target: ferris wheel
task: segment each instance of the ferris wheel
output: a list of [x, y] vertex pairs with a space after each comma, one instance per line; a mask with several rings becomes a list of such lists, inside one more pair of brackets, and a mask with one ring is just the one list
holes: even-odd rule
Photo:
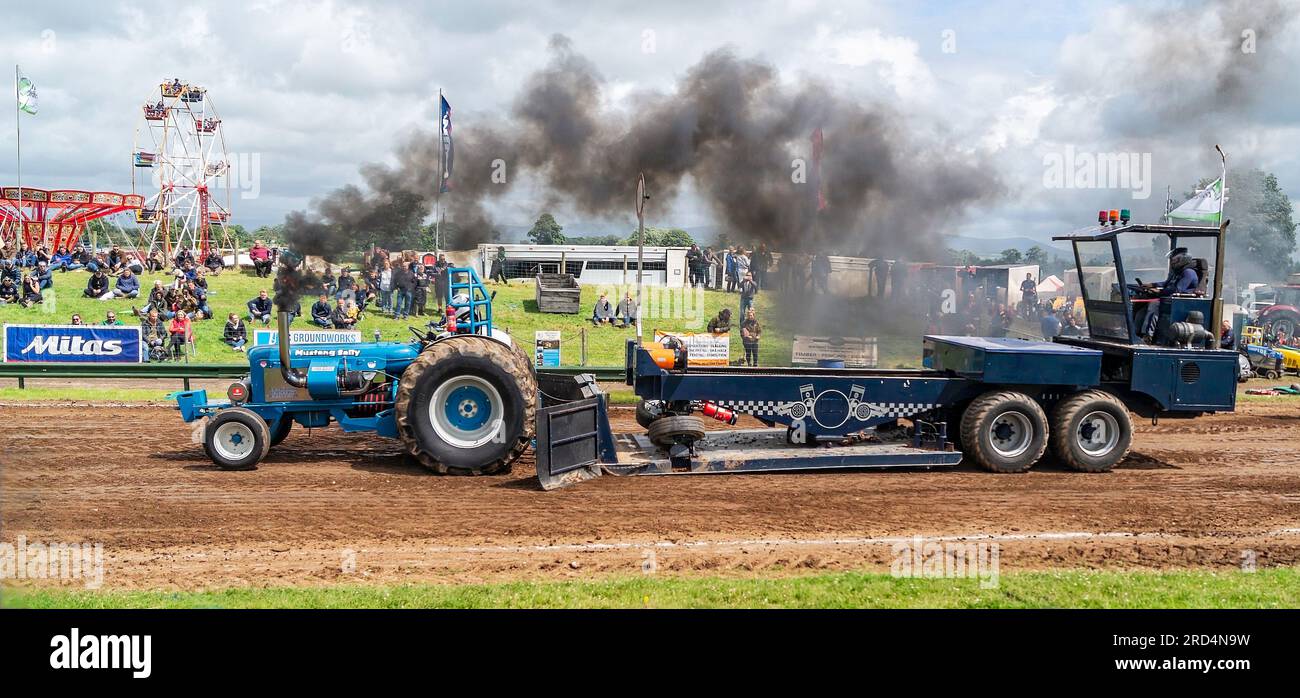
[[137, 128], [132, 157], [132, 192], [146, 195], [143, 206], [136, 212], [136, 221], [140, 228], [140, 247], [147, 250], [159, 249], [170, 257], [174, 248], [198, 250], [202, 259], [214, 245], [220, 248], [230, 247], [230, 236], [226, 228], [230, 215], [230, 164], [221, 120], [205, 88], [175, 80], [160, 83], [156, 93], [142, 108], [143, 122]]

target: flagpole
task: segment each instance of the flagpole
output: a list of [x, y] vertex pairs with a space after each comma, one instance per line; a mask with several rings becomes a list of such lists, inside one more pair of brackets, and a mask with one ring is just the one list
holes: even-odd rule
[[444, 119], [443, 112], [443, 94], [440, 87], [438, 100], [436, 108], [438, 112], [438, 131], [439, 135], [438, 146], [438, 160], [439, 164], [437, 182], [437, 188], [435, 200], [435, 254], [441, 252], [441, 195], [443, 186], [445, 167], [443, 160], [445, 147], [443, 137]]
[[23, 236], [25, 232], [23, 222], [21, 164], [21, 127], [20, 94], [20, 66], [15, 64], [15, 120], [16, 124], [17, 162], [18, 203], [17, 214], [17, 229], [15, 233], [15, 246], [17, 251], [21, 252], [23, 248]]

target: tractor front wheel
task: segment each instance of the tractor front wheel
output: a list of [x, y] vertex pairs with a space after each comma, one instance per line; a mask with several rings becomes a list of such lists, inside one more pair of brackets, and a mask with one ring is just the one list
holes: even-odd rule
[[1047, 446], [1047, 420], [1041, 406], [1031, 397], [1017, 391], [989, 391], [970, 403], [961, 416], [960, 441], [964, 454], [985, 470], [1001, 473], [1018, 473], [1027, 471], [1041, 458]]
[[496, 340], [476, 335], [459, 335], [435, 342], [423, 351], [402, 375], [395, 404], [398, 433], [407, 451], [425, 467], [440, 474], [481, 475], [508, 472], [515, 459], [529, 446], [533, 437], [536, 390], [536, 381], [530, 361], [520, 352]]
[[654, 421], [648, 429], [648, 435], [652, 443], [666, 449], [678, 444], [689, 446], [706, 436], [703, 422], [699, 417], [691, 416], [666, 416]]
[[245, 408], [228, 408], [220, 411], [208, 420], [205, 430], [204, 448], [209, 458], [223, 470], [253, 470], [266, 455], [270, 447], [271, 437], [265, 420], [258, 414]]

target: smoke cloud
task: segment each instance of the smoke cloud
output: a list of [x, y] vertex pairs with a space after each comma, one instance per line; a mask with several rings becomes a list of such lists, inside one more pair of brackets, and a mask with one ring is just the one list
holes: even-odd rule
[[[448, 223], [460, 231], [459, 247], [493, 238], [495, 204], [517, 184], [525, 182], [543, 195], [544, 204], [603, 219], [631, 219], [637, 174], [644, 171], [655, 202], [671, 200], [689, 184], [708, 202], [730, 239], [810, 252], [811, 244], [828, 252], [925, 258], [936, 250], [941, 230], [972, 203], [999, 195], [1001, 188], [993, 167], [970, 152], [927, 133], [924, 143], [909, 131], [907, 117], [882, 104], [861, 103], [815, 80], [788, 85], [772, 65], [722, 49], [710, 53], [686, 72], [670, 92], [642, 91], [611, 107], [605, 81], [593, 63], [575, 51], [568, 38], [556, 35], [550, 42], [550, 61], [527, 80], [505, 116], [491, 121], [457, 115], [455, 131], [456, 159], [451, 193], [443, 197]], [[312, 214], [294, 213], [284, 223], [290, 245], [309, 254], [337, 256], [362, 234], [380, 241], [396, 240], [422, 224], [431, 214], [438, 180], [437, 134], [422, 132], [406, 137], [396, 150], [396, 165], [364, 165], [365, 190], [345, 186], [316, 201]], [[814, 128], [824, 131], [825, 146], [820, 168], [813, 167], [811, 137]], [[491, 176], [501, 164], [505, 166], [505, 182]], [[818, 208], [818, 181], [826, 204]]]

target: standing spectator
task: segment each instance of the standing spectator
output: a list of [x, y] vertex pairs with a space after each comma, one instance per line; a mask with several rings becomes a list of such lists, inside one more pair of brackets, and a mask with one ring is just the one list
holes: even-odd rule
[[499, 246], [492, 263], [490, 280], [494, 282], [498, 281], [505, 285], [509, 285], [507, 276], [505, 270], [507, 256], [504, 246]]
[[1038, 304], [1037, 291], [1037, 283], [1034, 281], [1032, 273], [1027, 273], [1024, 281], [1022, 281], [1020, 288], [1022, 295], [1021, 303], [1024, 317], [1031, 317], [1037, 308]]
[[743, 365], [758, 366], [758, 357], [759, 341], [761, 337], [761, 326], [757, 320], [754, 309], [750, 306], [745, 314], [741, 326], [741, 335], [744, 354]]
[[619, 304], [616, 312], [620, 322], [619, 327], [624, 328], [630, 327], [634, 325], [636, 321], [639, 309], [636, 301], [632, 296], [631, 291], [626, 291], [624, 297]]
[[169, 342], [169, 350], [172, 358], [179, 359], [185, 355], [186, 347], [193, 341], [193, 331], [191, 322], [188, 316], [178, 308], [175, 308], [176, 312], [168, 326]]
[[[388, 260], [384, 259], [377, 271], [380, 295], [380, 309], [385, 312], [393, 311], [393, 287], [392, 283], [393, 271]], [[372, 288], [374, 278], [370, 278]]]
[[248, 319], [251, 321], [258, 321], [262, 322], [263, 326], [269, 326], [272, 318], [272, 302], [266, 290], [262, 289], [257, 297], [247, 302], [247, 307], [249, 312]]
[[829, 277], [831, 273], [831, 264], [828, 256], [820, 252], [813, 257], [810, 270], [813, 289], [813, 293], [818, 293], [825, 294], [829, 293]]
[[767, 287], [767, 275], [772, 263], [773, 259], [771, 254], [768, 250], [766, 243], [761, 243], [753, 254], [751, 261], [751, 271], [754, 277], [754, 281], [760, 289]]
[[716, 266], [717, 260], [713, 248], [710, 246], [705, 248], [702, 257], [703, 282], [704, 288], [708, 289], [712, 288], [714, 267]]
[[606, 293], [601, 293], [593, 309], [593, 315], [591, 319], [593, 325], [598, 327], [604, 324], [608, 324], [612, 325], [612, 320], [614, 316], [614, 310], [608, 298]]
[[109, 286], [109, 281], [103, 269], [101, 268], [95, 270], [88, 280], [86, 288], [82, 294], [86, 297], [106, 300], [114, 296]]
[[349, 301], [342, 298], [339, 298], [331, 315], [331, 320], [334, 328], [342, 330], [351, 329], [356, 323], [356, 319], [348, 311], [348, 305]]
[[425, 267], [421, 264], [413, 264], [413, 269], [414, 289], [411, 314], [418, 316], [422, 316], [426, 314], [426, 308], [428, 297], [428, 291], [431, 281]]
[[393, 272], [392, 284], [395, 290], [395, 305], [393, 311], [394, 319], [404, 320], [409, 318], [412, 308], [413, 297], [415, 288], [415, 281], [413, 273], [403, 264], [398, 266]]
[[755, 297], [758, 291], [758, 286], [753, 277], [752, 272], [746, 272], [739, 285], [740, 301], [739, 311], [742, 317], [746, 317], [747, 313], [753, 306]]
[[1040, 328], [1043, 335], [1044, 339], [1050, 340], [1060, 334], [1062, 325], [1060, 319], [1048, 308], [1045, 307], [1040, 310]]
[[228, 319], [223, 332], [223, 341], [235, 351], [245, 351], [245, 346], [247, 342], [247, 331], [245, 323], [237, 314], [232, 312], [228, 315]]
[[704, 261], [703, 260], [703, 253], [697, 244], [692, 244], [686, 253], [685, 257], [688, 268], [689, 285], [695, 287], [702, 283]]
[[726, 252], [725, 261], [726, 287], [726, 292], [735, 292], [738, 281], [736, 274], [736, 265], [737, 259], [736, 248], [734, 247]]
[[435, 311], [440, 314], [444, 312], [448, 299], [448, 292], [449, 284], [448, 280], [450, 264], [444, 254], [440, 254], [434, 266], [434, 280], [433, 278]]
[[328, 294], [322, 293], [317, 301], [312, 306], [310, 310], [311, 314], [311, 322], [316, 325], [323, 328], [328, 328], [332, 326], [332, 322], [331, 318], [332, 310], [328, 300]]
[[739, 290], [740, 283], [750, 271], [750, 259], [743, 247], [738, 247], [736, 257], [736, 289]]
[[119, 320], [115, 311], [109, 310], [106, 314], [105, 320], [99, 324], [102, 326], [120, 326], [124, 324]]
[[139, 280], [129, 268], [124, 268], [121, 272], [116, 281], [114, 290], [112, 296], [118, 298], [126, 298], [133, 299], [138, 297], [139, 291]]
[[1231, 323], [1225, 319], [1221, 324], [1220, 343], [1220, 349], [1232, 350], [1235, 349], [1235, 337], [1233, 332]]

